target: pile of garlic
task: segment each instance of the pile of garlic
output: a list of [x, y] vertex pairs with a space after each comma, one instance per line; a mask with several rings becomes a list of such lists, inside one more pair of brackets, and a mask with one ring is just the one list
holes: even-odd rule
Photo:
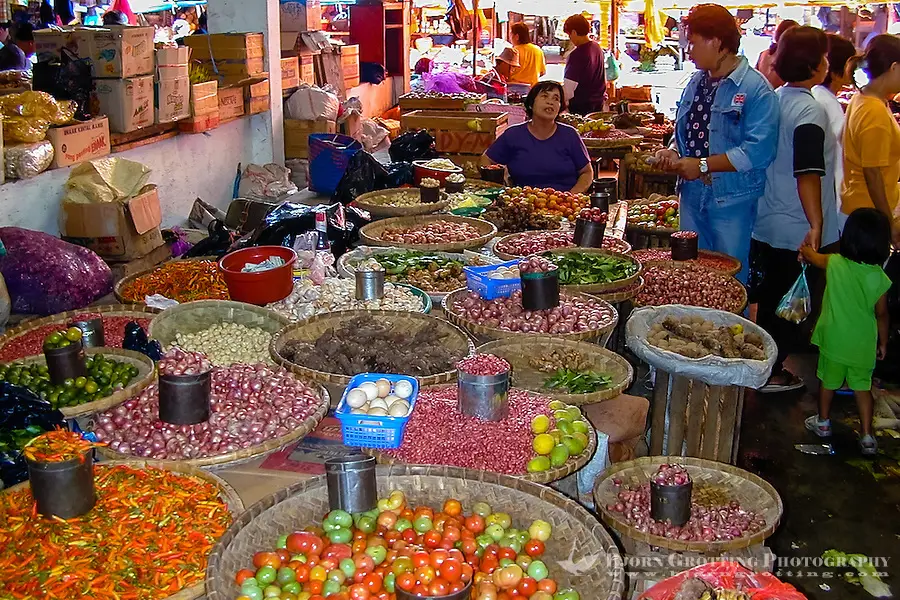
[[272, 363], [269, 348], [272, 334], [260, 328], [250, 327], [233, 323], [220, 323], [195, 333], [178, 333], [174, 342], [166, 350], [176, 346], [184, 351], [201, 352], [216, 366], [229, 366], [235, 364], [243, 364]]
[[360, 301], [356, 300], [355, 279], [326, 278], [321, 286], [316, 286], [306, 279], [296, 283], [291, 294], [283, 300], [267, 307], [295, 322], [318, 314], [342, 310], [392, 310], [423, 313], [424, 307], [423, 300], [407, 288], [389, 283], [384, 284], [384, 295], [380, 300]]

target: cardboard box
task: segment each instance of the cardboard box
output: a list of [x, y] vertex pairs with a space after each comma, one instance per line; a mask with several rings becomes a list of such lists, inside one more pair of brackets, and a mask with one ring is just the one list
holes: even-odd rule
[[298, 57], [281, 58], [282, 90], [289, 90], [299, 86], [301, 79], [299, 61]]
[[281, 46], [282, 53], [283, 56], [287, 55], [292, 56], [298, 53], [299, 38], [300, 32], [294, 31], [285, 31], [283, 23], [282, 24], [282, 30], [280, 34]]
[[156, 123], [168, 123], [182, 120], [191, 117], [191, 85], [188, 77], [170, 80], [160, 80], [155, 87], [155, 113]]
[[179, 122], [178, 125], [179, 131], [186, 133], [201, 133], [216, 128], [221, 123], [217, 106], [214, 111], [210, 113], [193, 117]]
[[301, 81], [308, 83], [312, 85], [316, 85], [316, 77], [314, 59], [315, 55], [311, 54], [299, 55], [300, 69], [300, 77]]
[[220, 119], [224, 121], [236, 118], [244, 115], [244, 89], [241, 87], [232, 87], [228, 88], [220, 88], [218, 91], [218, 102]]
[[246, 87], [245, 98], [251, 98], [268, 97], [270, 93], [269, 79], [265, 79], [265, 80], [252, 84]]
[[63, 239], [87, 247], [102, 257], [128, 260], [143, 257], [164, 244], [160, 229], [161, 219], [161, 210], [156, 186], [147, 186], [144, 192], [125, 203], [94, 203], [88, 204], [66, 203], [62, 205], [62, 225]]
[[308, 158], [308, 139], [310, 134], [317, 133], [336, 133], [337, 127], [335, 121], [321, 120], [300, 120], [284, 119], [284, 131], [285, 157], [291, 159], [304, 159]]
[[261, 97], [250, 97], [245, 100], [245, 114], [250, 115], [259, 114], [270, 110], [269, 95]]
[[60, 168], [103, 157], [109, 155], [111, 151], [109, 122], [107, 117], [98, 117], [91, 120], [67, 126], [51, 128], [48, 132], [48, 139], [54, 147], [54, 157], [50, 168]]
[[200, 61], [201, 65], [211, 72], [217, 72], [222, 77], [230, 80], [237, 81], [261, 75], [266, 72], [264, 58], [253, 59], [233, 60], [216, 60], [215, 62], [204, 60]]
[[108, 116], [110, 129], [114, 133], [126, 133], [154, 124], [154, 112], [153, 107], [154, 95], [153, 76], [148, 76], [123, 79], [96, 79], [96, 92], [99, 102], [100, 112]]
[[214, 113], [218, 114], [219, 101], [218, 100], [218, 85], [215, 80], [210, 82], [200, 83], [191, 85], [191, 112], [192, 116], [200, 116]]
[[342, 69], [344, 77], [345, 85], [347, 89], [360, 85], [360, 70], [359, 45], [347, 45], [339, 47]]
[[221, 61], [255, 59], [262, 59], [266, 56], [263, 33], [228, 33], [226, 34], [192, 35], [184, 38], [185, 45], [191, 49], [191, 55], [193, 59], [204, 61], [216, 60]]
[[39, 61], [60, 60], [62, 48], [66, 48], [80, 58], [87, 58], [92, 56], [92, 33], [90, 29], [76, 28], [74, 29], [60, 30], [42, 29], [34, 32], [35, 50]]
[[154, 39], [154, 29], [150, 27], [112, 26], [91, 31], [93, 70], [94, 78], [123, 78], [134, 77], [153, 73], [155, 62], [153, 39]]
[[156, 62], [157, 66], [170, 65], [188, 65], [191, 51], [190, 47], [184, 46], [182, 47], [171, 47], [161, 48], [156, 51]]
[[294, 2], [290, 1], [280, 3], [281, 23], [282, 31], [294, 31], [298, 32], [315, 31], [321, 30], [322, 11], [321, 9], [320, 0], [303, 0]]
[[157, 65], [157, 71], [156, 78], [161, 81], [164, 80], [171, 80], [189, 78], [189, 67], [186, 63], [185, 65]]

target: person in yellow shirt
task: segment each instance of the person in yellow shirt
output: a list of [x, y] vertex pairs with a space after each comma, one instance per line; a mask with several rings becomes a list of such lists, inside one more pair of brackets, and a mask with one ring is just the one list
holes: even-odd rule
[[[900, 215], [897, 208], [900, 203], [900, 129], [888, 106], [888, 100], [900, 93], [900, 37], [884, 34], [873, 38], [861, 60], [869, 81], [851, 101], [846, 113], [846, 123], [843, 136], [844, 164], [844, 179], [841, 194], [841, 210], [844, 215], [849, 215], [859, 208], [876, 208], [891, 220], [892, 239], [894, 246], [900, 248]], [[860, 58], [849, 66], [852, 73]]]
[[519, 67], [514, 69], [509, 79], [509, 83], [515, 83], [533, 86], [546, 72], [546, 63], [542, 49], [531, 42], [531, 38], [528, 26], [521, 22], [513, 25], [511, 29], [511, 36], [514, 47], [518, 53]]

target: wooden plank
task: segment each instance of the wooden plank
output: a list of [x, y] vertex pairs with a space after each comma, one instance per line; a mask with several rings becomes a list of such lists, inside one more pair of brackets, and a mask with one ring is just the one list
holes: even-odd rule
[[450, 110], [461, 111], [465, 110], [466, 105], [470, 103], [479, 103], [486, 102], [487, 98], [486, 94], [482, 94], [479, 98], [458, 98], [446, 97], [428, 98], [400, 97], [399, 103], [402, 110]]
[[651, 409], [651, 432], [650, 455], [654, 455], [658, 456], [663, 454], [663, 443], [665, 432], [665, 419], [667, 410], [669, 381], [669, 375], [667, 372], [657, 369]]
[[686, 405], [691, 383], [690, 379], [680, 376], [675, 376], [669, 403], [669, 416], [668, 439], [666, 446], [666, 454], [672, 456], [683, 456], [683, 448], [686, 414]]
[[732, 455], [731, 464], [737, 464], [738, 455], [742, 421], [742, 417], [746, 388], [739, 388], [738, 397], [738, 401], [736, 411], [736, 423], [734, 429], [734, 433], [732, 447]]
[[740, 388], [734, 386], [730, 386], [725, 389], [723, 397], [722, 409], [717, 448], [716, 452], [718, 461], [729, 463], [731, 459], [734, 436], [734, 431], [736, 420], [736, 415]]
[[508, 115], [504, 113], [480, 113], [460, 111], [414, 111], [401, 115], [401, 124], [406, 129], [420, 129], [467, 132], [474, 133], [486, 133], [494, 135], [498, 135], [504, 131], [508, 125]]
[[176, 137], [179, 133], [178, 129], [131, 142], [118, 145], [113, 145], [111, 150], [113, 154], [123, 152]]
[[707, 410], [701, 449], [698, 457], [710, 460], [715, 460], [716, 456], [716, 447], [720, 410], [723, 388], [720, 386], [710, 386], [710, 391], [707, 403]]
[[687, 408], [687, 441], [686, 456], [699, 456], [699, 452], [703, 426], [703, 418], [706, 411], [706, 401], [709, 395], [709, 388], [705, 383], [695, 380], [692, 383], [690, 395]]
[[435, 149], [439, 152], [443, 153], [464, 154], [481, 154], [489, 148], [497, 139], [493, 133], [477, 133], [469, 131], [465, 132], [461, 131], [451, 131], [437, 130], [435, 136]]
[[165, 123], [163, 124], [157, 124], [126, 133], [112, 133], [110, 136], [110, 142], [113, 147], [133, 142], [174, 130], [178, 127], [176, 123]]

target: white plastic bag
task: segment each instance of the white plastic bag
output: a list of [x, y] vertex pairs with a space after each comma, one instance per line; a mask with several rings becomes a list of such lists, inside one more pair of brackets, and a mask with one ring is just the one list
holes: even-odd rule
[[239, 197], [247, 199], [256, 199], [266, 201], [280, 198], [285, 195], [297, 193], [298, 188], [290, 179], [290, 169], [273, 163], [264, 166], [251, 164], [246, 167], [242, 174], [239, 189]]
[[[777, 347], [772, 337], [764, 330], [755, 324], [737, 315], [719, 310], [681, 305], [664, 305], [666, 306], [640, 308], [633, 311], [626, 325], [626, 344], [637, 356], [652, 366], [672, 374], [699, 380], [710, 385], [747, 387], [756, 389], [762, 387], [768, 380], [777, 356]], [[699, 316], [720, 326], [742, 325], [745, 332], [755, 333], [762, 337], [767, 359], [763, 361], [719, 357], [711, 355], [697, 359], [690, 358], [653, 346], [647, 342], [647, 335], [653, 324], [663, 321], [668, 316], [679, 318], [690, 316]]]
[[339, 113], [340, 103], [336, 95], [327, 90], [306, 84], [301, 84], [300, 88], [286, 101], [285, 106], [288, 118], [299, 120], [323, 120], [336, 121]]

